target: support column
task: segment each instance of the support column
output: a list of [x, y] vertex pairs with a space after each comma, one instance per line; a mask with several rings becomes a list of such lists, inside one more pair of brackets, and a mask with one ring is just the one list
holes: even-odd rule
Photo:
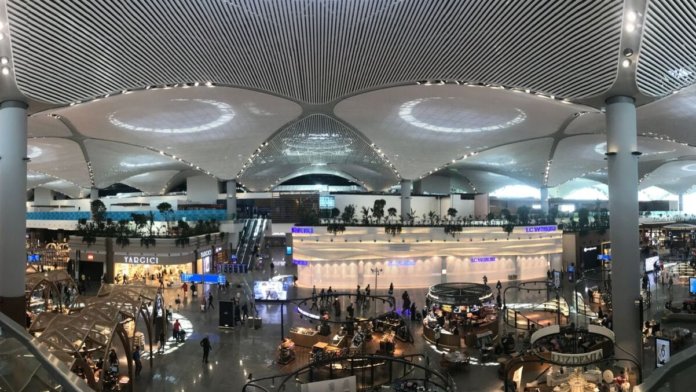
[[407, 180], [403, 179], [401, 182], [401, 216], [404, 222], [408, 220], [407, 214], [409, 214], [411, 210], [411, 195], [413, 183], [411, 180]]
[[612, 244], [612, 294], [614, 331], [621, 331], [616, 337], [616, 357], [630, 357], [642, 364], [640, 315], [642, 311], [637, 303], [640, 296], [640, 279], [638, 177], [638, 161], [636, 112], [634, 99], [630, 97], [617, 96], [606, 100], [606, 115], [610, 225], [610, 233]]
[[541, 210], [544, 215], [548, 215], [549, 210], [548, 195], [548, 187], [545, 186], [540, 188], [541, 199], [540, 202], [541, 206]]
[[445, 256], [441, 256], [441, 283], [447, 283], [447, 257]]
[[94, 201], [99, 199], [99, 189], [95, 187], [91, 187], [93, 188], [90, 188], [90, 201]]
[[228, 219], [232, 219], [232, 220], [236, 218], [237, 204], [236, 193], [236, 189], [237, 185], [236, 180], [229, 180], [226, 184], [226, 203], [227, 215]]
[[26, 324], [25, 315], [25, 301], [24, 294], [26, 253], [25, 248], [26, 220], [27, 134], [27, 106], [24, 102], [16, 101], [5, 101], [0, 104], [0, 136], [1, 140], [0, 145], [0, 312], [4, 313], [22, 326]]
[[680, 212], [684, 212], [684, 194], [682, 193], [681, 192], [678, 196], [678, 211]]

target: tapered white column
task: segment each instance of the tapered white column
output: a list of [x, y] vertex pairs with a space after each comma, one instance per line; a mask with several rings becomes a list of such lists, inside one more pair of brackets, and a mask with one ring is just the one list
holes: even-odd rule
[[678, 196], [678, 210], [679, 212], [683, 212], [685, 211], [684, 206], [684, 194], [682, 193], [681, 192]]
[[406, 222], [408, 218], [407, 216], [411, 210], [411, 198], [412, 186], [413, 184], [411, 180], [407, 180], [403, 179], [405, 180], [401, 180], [401, 216], [404, 222]]
[[25, 322], [25, 271], [26, 253], [25, 249], [26, 217], [27, 137], [27, 106], [24, 102], [14, 101], [5, 101], [0, 104], [0, 310], [23, 326]]
[[236, 180], [229, 180], [226, 184], [226, 203], [227, 215], [229, 219], [233, 219], [236, 217], [237, 207], [236, 191], [237, 185]]
[[606, 114], [610, 231], [612, 246], [612, 295], [614, 332], [616, 330], [616, 357], [631, 357], [639, 363], [642, 363], [641, 342], [640, 310], [636, 303], [640, 296], [639, 212], [638, 195], [638, 160], [636, 114], [635, 104], [633, 98], [620, 96], [607, 99]]
[[90, 188], [90, 201], [94, 201], [99, 199], [99, 189], [95, 187], [91, 187], [93, 188]]
[[549, 211], [548, 194], [548, 187], [544, 187], [546, 186], [540, 188], [540, 193], [541, 197], [540, 198], [541, 210], [544, 215], [547, 215]]

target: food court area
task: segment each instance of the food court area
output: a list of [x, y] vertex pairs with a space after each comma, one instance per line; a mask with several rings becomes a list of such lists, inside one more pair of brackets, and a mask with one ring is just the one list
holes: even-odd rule
[[[643, 264], [652, 266], [643, 295], [643, 366], [639, 370], [616, 351], [612, 320], [610, 258], [605, 257], [600, 269], [578, 272], [571, 279], [567, 271], [549, 271], [545, 279], [521, 281], [492, 281], [484, 274], [478, 282], [444, 282], [421, 288], [399, 286], [399, 281], [371, 279], [369, 284], [351, 289], [335, 289], [331, 286], [297, 287], [295, 280], [298, 265], [279, 263], [275, 270], [259, 269], [243, 274], [221, 274], [229, 284], [197, 283], [198, 293], [183, 289], [181, 278], [188, 281], [188, 272], [163, 288], [151, 279], [92, 285], [82, 292], [73, 278], [63, 269], [40, 272], [26, 269], [27, 330], [95, 390], [145, 390], [183, 386], [184, 390], [195, 387], [203, 374], [186, 366], [199, 361], [201, 338], [208, 336], [212, 344], [211, 362], [201, 368], [212, 378], [236, 391], [245, 385], [267, 391], [285, 384], [288, 391], [306, 384], [325, 389], [330, 382], [348, 382], [349, 388], [366, 391], [382, 387], [397, 391], [497, 390], [546, 391], [622, 391], [630, 389], [675, 354], [693, 345], [691, 316], [696, 323], [696, 273], [688, 264], [650, 259]], [[248, 315], [223, 326], [224, 303], [248, 308]], [[133, 356], [136, 346], [148, 377], [138, 377]], [[214, 369], [232, 361], [241, 365], [226, 377]], [[269, 249], [272, 258], [282, 259], [285, 248]], [[201, 299], [213, 295], [213, 308], [201, 307]], [[177, 319], [184, 336], [180, 339], [173, 331]], [[164, 332], [164, 345], [158, 340]]]

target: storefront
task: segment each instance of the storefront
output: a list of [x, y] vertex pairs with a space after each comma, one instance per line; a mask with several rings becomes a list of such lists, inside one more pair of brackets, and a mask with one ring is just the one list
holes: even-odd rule
[[423, 320], [423, 333], [426, 340], [443, 346], [456, 347], [474, 346], [483, 347], [492, 343], [498, 333], [497, 309], [492, 302], [493, 298], [491, 288], [487, 285], [472, 283], [446, 283], [432, 286], [426, 297], [426, 303], [428, 312]]
[[176, 255], [168, 254], [146, 254], [120, 253], [116, 252], [114, 256], [114, 279], [116, 283], [122, 282], [124, 277], [131, 281], [143, 280], [147, 282], [156, 280], [158, 275], [164, 276], [165, 284], [169, 285], [173, 285], [179, 282], [179, 278], [182, 273], [193, 273], [193, 258], [191, 254], [185, 255], [180, 254]]
[[205, 248], [199, 249], [198, 254], [196, 261], [196, 272], [202, 274], [211, 273], [213, 268], [214, 247], [207, 247]]

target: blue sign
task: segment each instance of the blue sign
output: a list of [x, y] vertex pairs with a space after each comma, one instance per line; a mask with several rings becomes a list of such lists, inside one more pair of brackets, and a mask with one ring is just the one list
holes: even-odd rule
[[603, 260], [610, 261], [611, 259], [611, 255], [607, 255], [601, 254], [602, 255], [598, 255], [597, 258], [599, 260]]
[[212, 274], [194, 274], [182, 273], [181, 276], [181, 281], [184, 282], [194, 283], [215, 284], [224, 285], [226, 282], [226, 278], [224, 275]]
[[294, 234], [312, 234], [315, 232], [314, 231], [313, 227], [302, 227], [296, 226], [291, 228], [291, 232]]
[[416, 262], [413, 260], [390, 260], [392, 261], [387, 261], [386, 264], [389, 267], [398, 267], [415, 266]]
[[293, 250], [292, 246], [286, 246], [286, 255], [292, 255], [293, 251]]
[[555, 225], [547, 225], [543, 226], [535, 226], [525, 227], [525, 232], [527, 233], [548, 232], [552, 232], [557, 231], [557, 226]]
[[298, 265], [304, 266], [308, 266], [309, 264], [309, 262], [305, 260], [293, 259], [293, 264]]
[[493, 262], [497, 261], [497, 258], [493, 256], [483, 256], [481, 257], [471, 257], [470, 260], [473, 263], [482, 263]]
[[31, 254], [27, 256], [27, 261], [31, 263], [35, 262], [39, 262], [40, 260], [40, 255], [38, 254]]

